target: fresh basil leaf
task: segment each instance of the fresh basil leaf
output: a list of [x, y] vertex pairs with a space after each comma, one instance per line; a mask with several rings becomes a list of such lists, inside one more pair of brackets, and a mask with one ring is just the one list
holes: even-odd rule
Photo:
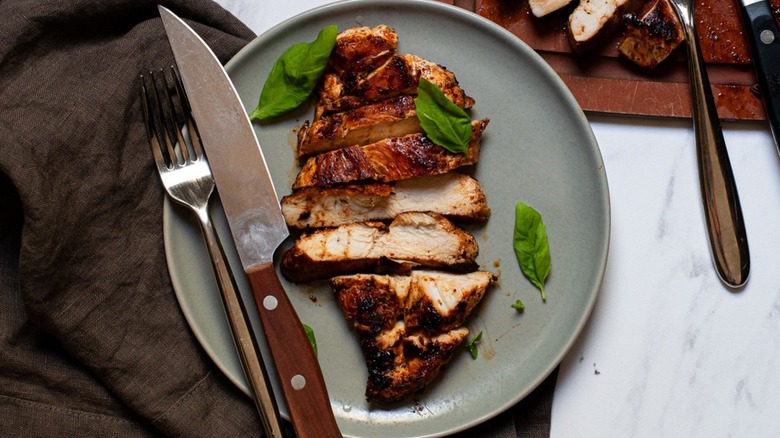
[[515, 216], [515, 223], [513, 239], [514, 250], [523, 274], [540, 290], [543, 301], [546, 301], [546, 294], [544, 288], [544, 284], [551, 270], [551, 262], [546, 227], [542, 221], [541, 215], [533, 208], [519, 201], [516, 205]]
[[315, 355], [316, 357], [318, 353], [317, 348], [317, 344], [313, 329], [309, 326], [303, 323], [303, 327], [306, 334], [313, 348]]
[[510, 306], [513, 308], [517, 310], [522, 311], [525, 309], [525, 306], [523, 302], [519, 299], [518, 299]]
[[481, 331], [477, 334], [478, 335], [466, 343], [465, 347], [469, 350], [469, 351], [473, 359], [477, 359], [478, 357], [478, 349], [476, 344], [481, 340], [482, 335], [482, 331]]
[[326, 67], [331, 53], [335, 45], [338, 32], [337, 26], [333, 25], [322, 28], [314, 42], [296, 44], [287, 49], [274, 64], [266, 80], [261, 93], [258, 105], [250, 114], [250, 120], [264, 121], [283, 114], [298, 107], [310, 96]]
[[445, 96], [437, 85], [421, 77], [418, 84], [417, 96], [414, 100], [417, 114], [421, 126], [430, 140], [434, 143], [454, 153], [467, 153], [472, 132], [471, 120], [467, 113]]

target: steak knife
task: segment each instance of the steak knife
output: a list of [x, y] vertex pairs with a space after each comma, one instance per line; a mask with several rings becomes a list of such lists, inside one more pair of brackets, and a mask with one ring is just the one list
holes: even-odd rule
[[195, 121], [198, 127], [242, 266], [249, 280], [264, 332], [289, 411], [290, 418], [298, 437], [341, 437], [333, 412], [324, 379], [309, 339], [276, 273], [273, 261], [274, 251], [289, 234], [273, 184], [257, 139], [244, 107], [224, 68], [203, 40], [182, 20], [166, 8], [158, 6]]
[[743, 7], [743, 16], [744, 24], [750, 44], [753, 62], [769, 124], [776, 146], [780, 153], [780, 31], [772, 14], [767, 0], [741, 0]]

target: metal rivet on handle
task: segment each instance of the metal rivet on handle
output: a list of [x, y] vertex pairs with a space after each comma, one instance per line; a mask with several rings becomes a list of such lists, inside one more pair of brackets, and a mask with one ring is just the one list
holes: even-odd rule
[[277, 306], [278, 304], [278, 300], [273, 296], [271, 295], [267, 295], [263, 300], [263, 305], [265, 309], [270, 310], [274, 310]]
[[766, 45], [773, 43], [775, 39], [775, 35], [774, 34], [771, 30], [767, 29], [764, 29], [760, 34], [760, 39], [763, 44], [768, 44]]
[[305, 377], [299, 374], [297, 374], [291, 378], [291, 384], [294, 390], [299, 390], [305, 387], [306, 383], [306, 381]]

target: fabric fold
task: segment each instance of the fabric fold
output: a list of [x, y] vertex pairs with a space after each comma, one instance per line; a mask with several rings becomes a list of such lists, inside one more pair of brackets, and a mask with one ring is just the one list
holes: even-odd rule
[[[12, 344], [21, 324], [28, 336], [43, 336], [70, 358], [50, 370], [30, 363], [31, 381], [10, 379], [0, 392], [13, 405], [30, 407], [29, 416], [57, 399], [57, 390], [73, 395], [68, 380], [77, 378], [84, 393], [67, 401], [70, 405], [48, 411], [66, 418], [102, 415], [133, 424], [139, 433], [154, 431], [173, 436], [254, 436], [262, 429], [250, 400], [221, 375], [194, 338], [178, 306], [166, 268], [162, 230], [162, 189], [152, 161], [141, 114], [139, 74], [146, 70], [166, 68], [174, 63], [155, 2], [122, 0], [118, 1], [17, 1], [0, 3], [0, 56], [2, 100], [0, 104], [0, 168], [17, 192], [24, 215], [19, 254], [19, 296], [15, 298], [29, 319], [3, 333], [3, 340]], [[217, 4], [200, 0], [163, 2], [166, 6], [188, 21], [224, 63], [255, 35]], [[3, 354], [14, 360], [47, 360], [31, 351], [3, 347]], [[59, 427], [66, 436], [68, 423], [63, 421]]]

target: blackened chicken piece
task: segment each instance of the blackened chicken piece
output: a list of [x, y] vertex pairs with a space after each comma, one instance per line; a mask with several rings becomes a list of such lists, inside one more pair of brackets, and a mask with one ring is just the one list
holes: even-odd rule
[[433, 62], [410, 54], [394, 54], [382, 65], [368, 74], [356, 75], [343, 75], [332, 71], [324, 74], [315, 110], [315, 121], [330, 112], [341, 111], [366, 105], [402, 95], [416, 95], [419, 79], [422, 77], [437, 85], [449, 99], [462, 108], [471, 108], [475, 101], [465, 94], [464, 90], [460, 87], [455, 75], [444, 67]]
[[467, 151], [463, 153], [453, 153], [435, 144], [424, 134], [411, 134], [406, 136], [387, 139], [364, 146], [353, 146], [323, 153], [308, 159], [302, 167], [293, 184], [293, 190], [314, 186], [326, 186], [366, 180], [385, 182], [396, 181], [415, 177], [445, 173], [463, 166], [474, 164], [478, 161], [482, 134], [489, 122], [489, 118], [472, 121], [472, 132]]
[[[409, 276], [361, 274], [331, 278], [331, 286], [347, 319], [352, 321], [368, 368], [366, 395], [368, 401], [383, 403], [398, 401], [421, 390], [439, 374], [442, 367], [450, 361], [458, 347], [468, 335], [469, 331], [463, 324], [495, 278], [491, 273], [480, 271], [464, 274], [457, 274], [435, 271], [415, 271]], [[436, 325], [431, 317], [424, 329], [414, 322], [430, 312], [439, 313]], [[422, 306], [429, 306], [429, 310], [421, 311]]]
[[668, 57], [685, 39], [682, 26], [670, 0], [657, 0], [642, 17], [637, 17], [631, 14], [627, 15], [628, 23], [625, 37], [618, 47], [619, 52], [628, 59], [640, 66], [646, 68], [654, 68]]
[[376, 142], [388, 138], [404, 136], [410, 134], [423, 132], [418, 119], [415, 107], [414, 96], [408, 95], [403, 95], [391, 99], [328, 115], [314, 121], [310, 125], [307, 120], [298, 132], [297, 152], [299, 157], [303, 157], [355, 145], [360, 146]]
[[394, 29], [384, 25], [380, 25], [373, 28], [365, 27], [350, 28], [339, 33], [337, 37], [335, 46], [329, 60], [328, 68], [340, 75], [356, 75], [367, 74], [384, 64], [397, 51], [398, 37]]

